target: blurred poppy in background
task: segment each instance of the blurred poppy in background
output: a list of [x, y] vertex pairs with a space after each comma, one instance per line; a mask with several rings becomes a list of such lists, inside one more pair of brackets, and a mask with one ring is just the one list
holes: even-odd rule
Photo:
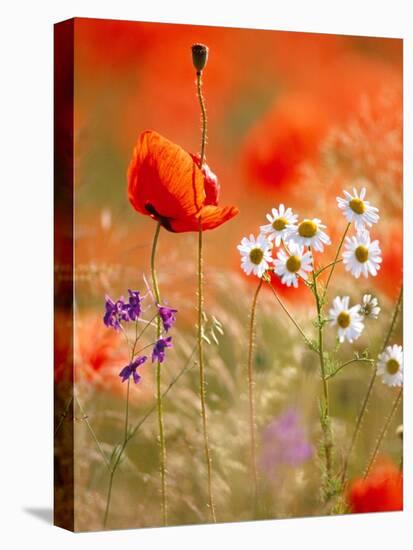
[[391, 460], [386, 459], [382, 459], [371, 471], [366, 478], [358, 478], [353, 481], [348, 492], [348, 503], [352, 512], [357, 513], [379, 512], [392, 511], [401, 511], [403, 508], [403, 475], [399, 468], [395, 466]]
[[300, 172], [300, 166], [305, 161], [314, 161], [318, 158], [320, 142], [325, 137], [330, 123], [326, 109], [323, 104], [318, 98], [306, 93], [296, 93], [287, 95], [279, 99], [272, 108], [254, 127], [247, 136], [244, 153], [246, 170], [254, 183], [259, 183], [279, 190], [288, 185], [296, 183]]
[[[99, 319], [93, 316], [87, 315], [76, 321], [75, 342], [75, 378], [78, 382], [82, 381], [94, 384], [95, 387], [121, 397], [126, 396], [126, 386], [119, 383], [119, 374], [123, 365], [129, 362], [128, 353], [121, 334], [112, 330], [108, 330]], [[130, 398], [137, 403], [145, 403], [152, 399], [152, 368], [144, 365], [139, 372], [145, 376], [145, 382], [136, 387], [134, 383], [130, 389]]]

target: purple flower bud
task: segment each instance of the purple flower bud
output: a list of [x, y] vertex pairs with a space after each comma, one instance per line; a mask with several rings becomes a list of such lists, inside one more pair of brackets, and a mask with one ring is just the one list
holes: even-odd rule
[[165, 356], [165, 349], [167, 348], [171, 348], [172, 346], [172, 338], [170, 335], [169, 337], [160, 339], [155, 343], [152, 354], [152, 363], [156, 360], [160, 362], [161, 364], [164, 360]]
[[125, 303], [122, 296], [118, 301], [114, 302], [109, 296], [106, 296], [105, 301], [105, 314], [103, 318], [103, 322], [107, 327], [111, 327], [117, 330], [121, 329], [121, 322], [123, 321], [128, 322], [130, 319], [128, 312], [128, 307]]
[[129, 316], [132, 321], [138, 319], [141, 313], [141, 305], [142, 299], [139, 291], [135, 291], [128, 289], [129, 297], [129, 301], [127, 305], [128, 311]]
[[163, 325], [165, 332], [169, 332], [167, 331], [172, 327], [176, 320], [176, 316], [177, 310], [166, 306], [162, 306], [158, 304], [158, 306], [157, 304], [159, 314], [162, 320]]
[[129, 379], [132, 374], [134, 383], [138, 384], [142, 377], [137, 373], [137, 368], [147, 361], [147, 356], [138, 356], [137, 358], [122, 369], [119, 375], [122, 379], [121, 381], [124, 382]]

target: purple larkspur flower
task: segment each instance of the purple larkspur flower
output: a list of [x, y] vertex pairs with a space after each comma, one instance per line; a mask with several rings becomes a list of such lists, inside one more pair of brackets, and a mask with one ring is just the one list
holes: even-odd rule
[[313, 448], [307, 437], [306, 431], [300, 421], [300, 417], [297, 411], [293, 409], [287, 409], [286, 411], [267, 425], [262, 434], [262, 448], [260, 460], [261, 467], [269, 476], [273, 475], [279, 466], [297, 466], [303, 463], [311, 457], [313, 453]]
[[121, 322], [124, 321], [126, 322], [130, 320], [128, 311], [128, 307], [125, 303], [123, 297], [115, 302], [108, 296], [106, 296], [105, 301], [105, 314], [103, 319], [104, 323], [107, 327], [111, 327], [117, 330], [121, 329]]
[[137, 371], [138, 367], [147, 361], [147, 356], [138, 356], [137, 358], [122, 369], [119, 375], [122, 379], [122, 383], [129, 379], [132, 374], [134, 382], [137, 385], [141, 379], [141, 377]]
[[141, 311], [141, 305], [142, 299], [139, 291], [135, 291], [128, 289], [129, 297], [129, 301], [127, 307], [128, 313], [131, 320], [134, 321], [140, 317]]
[[167, 306], [162, 306], [158, 304], [157, 307], [158, 307], [158, 311], [162, 321], [165, 332], [169, 332], [167, 331], [172, 327], [176, 320], [176, 316], [177, 310], [169, 307]]
[[167, 348], [171, 348], [172, 346], [172, 337], [170, 336], [166, 338], [161, 338], [155, 343], [152, 354], [152, 363], [156, 360], [158, 360], [161, 364], [164, 360], [165, 356], [165, 349]]

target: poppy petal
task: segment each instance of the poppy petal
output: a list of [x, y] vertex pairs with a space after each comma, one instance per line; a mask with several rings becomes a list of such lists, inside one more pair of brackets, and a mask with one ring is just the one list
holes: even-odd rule
[[175, 232], [190, 232], [199, 231], [200, 225], [200, 219], [201, 219], [203, 231], [213, 229], [221, 225], [238, 214], [239, 210], [235, 206], [216, 207], [218, 206], [207, 205], [202, 208], [198, 215], [190, 218], [184, 219], [171, 220], [171, 230]]
[[[219, 198], [220, 192], [220, 185], [217, 177], [206, 163], [203, 163], [202, 167], [202, 171], [205, 178], [204, 185], [206, 196], [205, 201], [205, 205], [218, 205]], [[200, 156], [191, 154], [192, 158], [198, 167], [200, 167]]]
[[183, 218], [195, 216], [203, 206], [205, 200], [204, 175], [193, 160], [190, 154], [180, 147], [153, 131], [145, 131], [139, 136], [128, 171], [128, 193], [130, 202], [136, 210], [143, 214], [150, 215], [154, 218], [164, 222], [164, 226], [168, 229], [169, 218]]

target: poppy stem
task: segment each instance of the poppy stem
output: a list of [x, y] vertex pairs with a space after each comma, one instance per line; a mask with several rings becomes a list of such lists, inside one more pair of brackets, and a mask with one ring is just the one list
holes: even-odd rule
[[[373, 371], [366, 394], [361, 407], [359, 414], [357, 418], [355, 427], [350, 444], [349, 448], [345, 457], [343, 469], [341, 477], [341, 484], [344, 486], [346, 478], [350, 457], [357, 439], [367, 407], [373, 388], [376, 378], [376, 366], [374, 366]], [[383, 352], [388, 345], [396, 325], [396, 323], [401, 307], [403, 295], [403, 286], [402, 284], [400, 291], [393, 314], [392, 319], [381, 350]]]
[[[161, 486], [162, 508], [163, 523], [166, 527], [168, 521], [167, 492], [166, 473], [166, 450], [163, 415], [163, 407], [161, 387], [161, 364], [158, 359], [156, 367], [156, 378], [157, 404], [159, 435], [160, 455], [160, 468]], [[161, 302], [160, 294], [155, 265], [155, 261], [157, 245], [161, 226], [160, 221], [157, 224], [152, 246], [151, 259], [151, 272], [153, 289], [156, 301], [159, 305]], [[158, 341], [161, 336], [161, 320], [158, 314], [156, 321], [156, 338]]]
[[196, 76], [197, 94], [201, 110], [202, 128], [201, 140], [200, 163], [201, 169], [205, 159], [205, 151], [207, 136], [207, 117], [205, 101], [202, 92], [202, 71], [197, 71]]
[[[203, 306], [204, 302], [203, 291], [203, 242], [202, 219], [199, 220], [198, 244], [198, 331], [197, 335], [199, 363], [199, 375], [201, 411], [203, 430], [205, 458], [207, 467], [208, 487], [208, 506], [210, 513], [211, 519], [215, 524], [216, 520], [216, 516], [212, 485], [212, 459], [209, 444], [206, 399], [206, 387], [204, 357], [203, 346], [204, 333], [203, 324]], [[196, 75], [197, 94], [201, 110], [202, 124], [201, 149], [200, 156], [200, 165], [201, 171], [205, 158], [205, 152], [207, 128], [207, 118], [205, 102], [202, 92], [202, 71], [197, 70]]]
[[257, 469], [256, 446], [256, 416], [255, 393], [255, 386], [253, 366], [253, 352], [255, 336], [255, 323], [257, 300], [264, 280], [261, 278], [254, 294], [251, 308], [249, 334], [248, 361], [248, 378], [249, 400], [250, 427], [251, 462], [253, 477], [253, 492], [254, 510], [257, 511], [258, 495], [258, 476]]
[[208, 505], [212, 521], [216, 523], [216, 518], [215, 509], [212, 486], [212, 462], [209, 444], [206, 401], [206, 387], [203, 342], [204, 335], [203, 330], [203, 243], [203, 233], [201, 228], [198, 234], [198, 297], [198, 332], [197, 336], [198, 344], [199, 366], [200, 395], [202, 423], [203, 427], [205, 457], [207, 466], [208, 486]]

